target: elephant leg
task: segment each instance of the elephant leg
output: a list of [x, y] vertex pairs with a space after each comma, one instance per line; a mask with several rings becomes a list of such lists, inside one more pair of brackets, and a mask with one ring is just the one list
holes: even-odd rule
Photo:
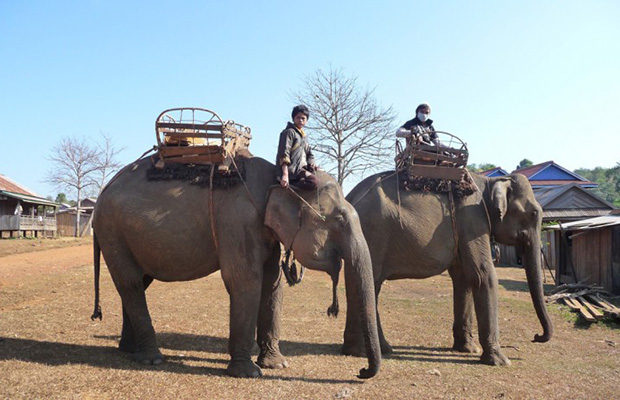
[[384, 335], [378, 309], [378, 299], [382, 285], [384, 281], [382, 280], [375, 283], [375, 300], [377, 312], [377, 317], [376, 315], [377, 321], [378, 333], [380, 342], [381, 352], [383, 354], [389, 354], [393, 352], [393, 348], [386, 339]]
[[[263, 265], [248, 265], [240, 262], [235, 265], [228, 265], [222, 264], [221, 272], [225, 285], [230, 297], [230, 313], [229, 352], [231, 359], [225, 373], [234, 377], [258, 377], [263, 375], [259, 366], [254, 363], [251, 358], [251, 353], [256, 342], [256, 333], [262, 282], [263, 278]], [[247, 259], [253, 259], [249, 255]]]
[[260, 367], [267, 368], [279, 369], [288, 367], [288, 362], [281, 353], [279, 347], [279, 342], [281, 323], [281, 311], [283, 299], [283, 290], [279, 264], [280, 256], [280, 245], [275, 247], [272, 255], [265, 265], [257, 327], [257, 341], [260, 349], [260, 353], [257, 362]]
[[474, 341], [473, 329], [474, 313], [474, 307], [473, 296], [471, 288], [466, 282], [462, 269], [460, 266], [454, 266], [449, 269], [449, 273], [451, 277], [453, 286], [453, 310], [454, 314], [453, 335], [454, 340], [453, 349], [460, 352], [471, 353], [479, 353], [480, 349]]
[[[138, 351], [138, 348], [134, 334], [134, 331], [129, 318], [126, 311], [125, 306], [123, 306], [123, 320], [121, 336], [119, 344], [119, 350], [130, 353], [134, 353]], [[153, 282], [153, 278], [147, 275], [142, 278], [145, 292], [149, 285]]]
[[[473, 279], [468, 279], [472, 284], [472, 289], [476, 314], [477, 318], [479, 335], [479, 341], [483, 350], [480, 361], [485, 364], [498, 366], [503, 365], [510, 365], [510, 361], [501, 351], [499, 341], [499, 326], [497, 277], [490, 256], [488, 262], [484, 261], [480, 262], [480, 276]], [[462, 257], [468, 259], [470, 271], [474, 271], [472, 264], [477, 257], [470, 253], [467, 258], [465, 254]], [[465, 270], [468, 266], [464, 261], [463, 266]]]
[[106, 259], [110, 273], [122, 301], [123, 311], [123, 330], [121, 334], [121, 343], [119, 347], [123, 350], [131, 352], [131, 359], [146, 365], [155, 365], [163, 362], [164, 358], [158, 348], [155, 333], [149, 313], [145, 295], [145, 283], [152, 279], [144, 276], [140, 267], [127, 257], [122, 259], [118, 258]]

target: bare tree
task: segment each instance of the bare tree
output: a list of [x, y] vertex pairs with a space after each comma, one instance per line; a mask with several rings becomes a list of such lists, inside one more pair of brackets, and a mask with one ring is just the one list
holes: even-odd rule
[[113, 144], [110, 135], [102, 132], [101, 134], [103, 142], [99, 144], [99, 150], [96, 162], [97, 167], [95, 175], [99, 175], [95, 183], [99, 194], [104, 187], [107, 180], [123, 165], [116, 161], [116, 157], [124, 148], [116, 148]]
[[395, 114], [391, 106], [386, 109], [380, 108], [374, 97], [374, 89], [359, 87], [356, 76], [345, 76], [342, 69], [335, 70], [330, 67], [329, 71], [316, 70], [314, 74], [306, 76], [302, 79], [303, 89], [293, 92], [291, 96], [297, 103], [306, 105], [311, 113], [307, 129], [316, 133], [311, 141], [314, 149], [318, 154], [319, 164], [323, 166], [331, 173], [336, 173], [338, 183], [342, 186], [345, 180], [352, 175], [360, 175], [368, 171], [384, 169], [386, 164], [392, 162], [394, 141], [392, 139]]
[[92, 187], [103, 187], [106, 180], [119, 165], [115, 160], [115, 156], [122, 150], [118, 150], [113, 146], [109, 135], [103, 134], [104, 142], [100, 145], [88, 143], [85, 138], [67, 137], [62, 139], [59, 144], [52, 148], [51, 154], [47, 159], [53, 163], [53, 168], [48, 171], [46, 180], [60, 188], [76, 194], [76, 224], [75, 237], [80, 236], [81, 203], [84, 192]]

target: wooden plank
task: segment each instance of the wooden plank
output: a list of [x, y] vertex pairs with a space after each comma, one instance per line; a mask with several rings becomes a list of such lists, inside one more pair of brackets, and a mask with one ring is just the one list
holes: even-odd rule
[[604, 318], [604, 314], [600, 311], [597, 309], [584, 298], [582, 297], [578, 297], [578, 299], [587, 309], [592, 316], [599, 320]]
[[159, 152], [162, 156], [167, 157], [173, 156], [196, 155], [206, 155], [210, 154], [217, 155], [224, 153], [220, 146], [212, 145], [208, 145], [206, 146], [163, 146], [159, 148]]
[[577, 311], [581, 314], [584, 319], [589, 322], [596, 322], [596, 318], [588, 311], [588, 309], [579, 302], [574, 299], [568, 297], [563, 299], [565, 300], [564, 301], [572, 310]]
[[202, 155], [196, 156], [190, 156], [170, 157], [164, 159], [166, 163], [196, 164], [220, 164], [225, 161], [225, 157], [218, 155], [208, 156]]
[[194, 138], [220, 139], [221, 140], [223, 139], [223, 135], [218, 133], [193, 132], [187, 131], [189, 132], [183, 132], [171, 130], [164, 130], [159, 133], [163, 133], [165, 137], [169, 137], [173, 139], [183, 139], [191, 137]]
[[606, 305], [607, 308], [611, 311], [615, 313], [620, 313], [620, 308], [619, 308], [614, 305], [603, 299], [600, 299], [601, 302]]
[[597, 321], [595, 317], [590, 314], [588, 310], [584, 307], [582, 306], [578, 311], [586, 321], [591, 322], [595, 322]]
[[413, 149], [411, 153], [414, 158], [430, 159], [432, 160], [443, 161], [454, 164], [458, 166], [463, 166], [466, 164], [465, 160], [441, 154], [434, 152], [430, 152], [421, 150], [417, 150]]
[[613, 311], [614, 307], [610, 304], [599, 298], [593, 295], [585, 295], [584, 297], [590, 302], [591, 302], [596, 305], [605, 310]]
[[468, 150], [461, 150], [455, 149], [445, 146], [440, 146], [438, 147], [433, 145], [419, 144], [414, 144], [413, 147], [415, 148], [419, 148], [420, 150], [424, 150], [435, 153], [439, 150], [440, 151], [444, 151], [449, 152], [457, 156], [460, 155], [464, 155], [468, 154]]
[[421, 176], [433, 179], [447, 179], [459, 181], [463, 179], [464, 171], [463, 169], [435, 166], [415, 165], [411, 165], [408, 169], [408, 173], [412, 176]]
[[159, 130], [161, 128], [169, 128], [174, 130], [183, 129], [197, 129], [205, 131], [213, 131], [222, 132], [222, 124], [216, 124], [185, 123], [167, 122], [157, 122], [155, 127]]
[[571, 309], [576, 311], [580, 309], [580, 306], [574, 303], [573, 299], [572, 299], [569, 297], [565, 297], [562, 299], [565, 304], [571, 308]]

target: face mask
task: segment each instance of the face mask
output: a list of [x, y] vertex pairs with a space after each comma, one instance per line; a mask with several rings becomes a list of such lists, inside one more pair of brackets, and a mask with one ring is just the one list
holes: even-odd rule
[[429, 115], [427, 114], [421, 113], [423, 112], [419, 112], [417, 113], [417, 117], [421, 122], [425, 122], [428, 119]]

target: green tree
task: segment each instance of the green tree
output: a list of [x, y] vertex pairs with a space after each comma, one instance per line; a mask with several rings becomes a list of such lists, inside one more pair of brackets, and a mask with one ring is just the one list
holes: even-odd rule
[[598, 187], [591, 189], [592, 192], [606, 201], [620, 207], [620, 162], [618, 162], [615, 167], [608, 168], [597, 167], [593, 169], [587, 169], [583, 168], [575, 170], [574, 172], [584, 178], [598, 184]]
[[526, 158], [522, 159], [516, 168], [517, 170], [520, 169], [529, 167], [533, 165], [533, 162], [530, 160]]
[[496, 168], [497, 166], [493, 164], [489, 163], [479, 163], [481, 164], [471, 163], [473, 164], [468, 164], [467, 169], [473, 172], [482, 172], [490, 170]]
[[60, 192], [62, 193], [58, 193], [55, 200], [56, 203], [68, 203], [68, 199], [66, 195], [67, 194]]

